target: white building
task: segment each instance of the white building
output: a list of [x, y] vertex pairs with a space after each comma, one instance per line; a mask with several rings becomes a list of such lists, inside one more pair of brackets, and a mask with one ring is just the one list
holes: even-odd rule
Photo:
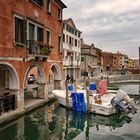
[[128, 67], [128, 56], [124, 54], [122, 55], [121, 64], [122, 68], [127, 69]]
[[72, 19], [70, 18], [68, 19], [63, 21], [63, 51], [64, 55], [63, 62], [63, 67], [65, 79], [67, 74], [70, 76], [72, 75], [75, 78], [73, 79], [79, 78], [81, 74], [80, 68], [81, 48], [81, 34], [82, 32], [77, 29]]

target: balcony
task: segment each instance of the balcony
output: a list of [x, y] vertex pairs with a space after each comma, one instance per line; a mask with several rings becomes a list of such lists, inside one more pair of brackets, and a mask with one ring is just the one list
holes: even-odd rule
[[44, 44], [44, 43], [32, 40], [28, 40], [27, 42], [28, 54], [29, 57], [40, 57], [47, 58], [50, 54], [52, 50], [53, 46], [51, 46], [48, 44]]

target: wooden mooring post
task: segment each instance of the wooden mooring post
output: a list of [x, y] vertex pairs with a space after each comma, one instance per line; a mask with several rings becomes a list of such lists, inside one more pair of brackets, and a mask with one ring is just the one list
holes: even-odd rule
[[89, 97], [89, 91], [88, 87], [89, 85], [89, 81], [90, 80], [86, 79], [86, 91], [87, 103], [87, 112], [89, 113], [90, 112], [90, 108]]
[[68, 93], [68, 82], [67, 78], [65, 83], [66, 93], [66, 108], [69, 108], [69, 104]]

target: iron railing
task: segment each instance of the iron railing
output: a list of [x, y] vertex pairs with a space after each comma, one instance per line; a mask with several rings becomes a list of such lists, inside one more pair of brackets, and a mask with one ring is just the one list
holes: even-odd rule
[[29, 40], [27, 41], [28, 53], [30, 55], [39, 55], [48, 56], [52, 50], [52, 46], [51, 46], [48, 44], [44, 44], [41, 42], [40, 42], [33, 40]]

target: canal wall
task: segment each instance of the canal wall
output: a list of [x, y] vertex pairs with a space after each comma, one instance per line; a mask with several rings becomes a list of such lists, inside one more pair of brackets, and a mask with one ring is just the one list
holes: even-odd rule
[[36, 100], [32, 100], [27, 104], [25, 109], [21, 111], [22, 110], [17, 109], [13, 111], [7, 112], [1, 115], [0, 118], [0, 125], [6, 123], [15, 119], [19, 117], [32, 110], [41, 106], [43, 106], [57, 99], [53, 96], [51, 94], [49, 97], [48, 95], [48, 100], [46, 101], [42, 99]]

